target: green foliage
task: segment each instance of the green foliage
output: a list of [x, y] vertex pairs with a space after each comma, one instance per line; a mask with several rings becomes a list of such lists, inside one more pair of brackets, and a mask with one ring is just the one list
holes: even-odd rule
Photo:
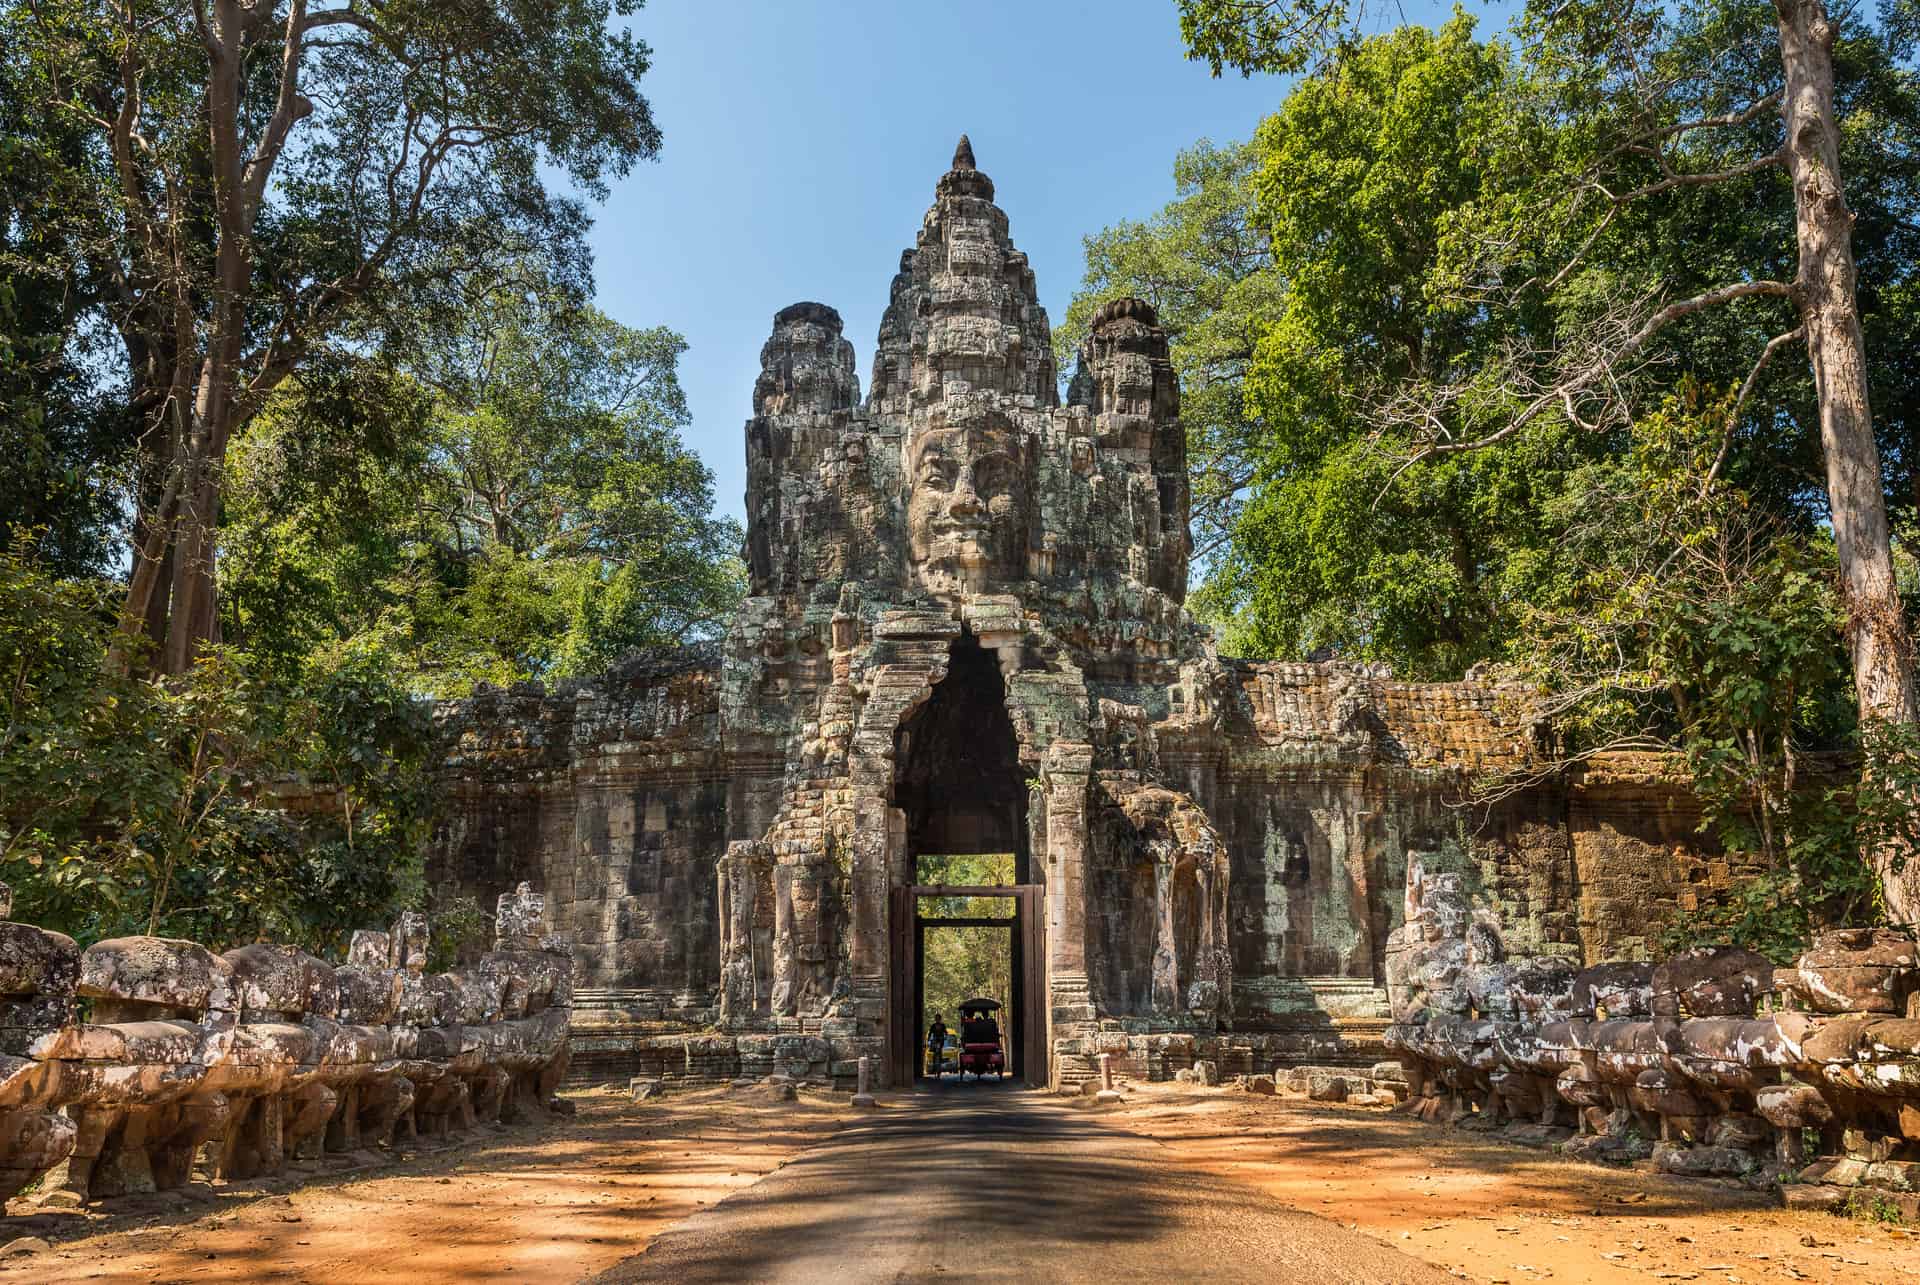
[[[1015, 854], [922, 855], [917, 858], [917, 879], [922, 886], [976, 887], [1011, 886], [1017, 881]], [[929, 897], [922, 899], [919, 914], [929, 917], [1011, 918], [1015, 913], [1013, 899], [1006, 897]]]
[[[1914, 828], [1898, 790], [1920, 784], [1908, 730], [1876, 728], [1857, 744], [1846, 656], [1834, 643], [1842, 625], [1833, 550], [1825, 537], [1798, 533], [1740, 488], [1707, 478], [1728, 428], [1731, 398], [1710, 399], [1690, 387], [1639, 423], [1626, 455], [1582, 466], [1549, 511], [1562, 532], [1557, 555], [1576, 573], [1552, 583], [1553, 592], [1525, 606], [1508, 652], [1510, 673], [1544, 695], [1567, 756], [1624, 748], [1679, 749], [1704, 808], [1704, 828], [1720, 845], [1757, 863], [1756, 877], [1669, 927], [1667, 946], [1731, 940], [1785, 961], [1823, 924], [1872, 922], [1879, 912], [1877, 882], [1858, 854], [1871, 841], [1904, 839]], [[1846, 771], [1851, 753], [1863, 756], [1867, 772]]]
[[432, 972], [445, 972], [474, 961], [491, 946], [495, 921], [472, 896], [451, 895], [434, 899], [427, 968]]
[[669, 330], [632, 330], [573, 300], [540, 271], [524, 264], [516, 273], [474, 285], [466, 308], [417, 323], [414, 343], [383, 366], [364, 361], [323, 368], [283, 390], [235, 447], [230, 473], [222, 586], [231, 637], [282, 665], [347, 638], [390, 656], [417, 691], [461, 695], [475, 685], [594, 672], [635, 651], [713, 635], [743, 591], [737, 524], [711, 517], [711, 474], [678, 437], [688, 417], [675, 366], [685, 344]]
[[[641, 0], [407, 0], [375, 6], [317, 3], [302, 6], [305, 27], [291, 57], [284, 56], [290, 4], [252, 5], [233, 20], [245, 28], [248, 59], [234, 113], [241, 152], [272, 161], [271, 177], [250, 234], [250, 365], [294, 357], [356, 309], [359, 326], [407, 319], [410, 306], [445, 280], [450, 265], [498, 265], [538, 246], [584, 283], [586, 218], [580, 196], [602, 196], [609, 180], [657, 153], [661, 136], [638, 84], [652, 63], [649, 47], [612, 21], [636, 13]], [[0, 31], [22, 148], [37, 160], [36, 177], [62, 197], [32, 214], [40, 252], [8, 266], [59, 278], [76, 258], [98, 266], [103, 280], [137, 288], [157, 255], [188, 275], [207, 271], [220, 230], [208, 177], [210, 132], [208, 36], [186, 0], [157, 0], [130, 10], [85, 0], [0, 4]], [[129, 362], [167, 355], [171, 343], [137, 293], [100, 289], [82, 297], [81, 306], [105, 310], [127, 339]], [[122, 107], [122, 55], [129, 53], [139, 99], [125, 104], [139, 133], [130, 189], [112, 151], [111, 125]], [[297, 71], [301, 111], [278, 149], [267, 146], [283, 74]], [[554, 177], [565, 177], [576, 196], [549, 189]], [[216, 310], [202, 304], [194, 320], [206, 322]]]
[[1177, 0], [1182, 34], [1190, 58], [1207, 62], [1216, 77], [1229, 67], [1251, 76], [1254, 72], [1295, 73], [1312, 66], [1345, 38], [1350, 18], [1355, 21], [1365, 12], [1364, 5], [1343, 0]]
[[[1014, 901], [1009, 897], [930, 897], [921, 899], [918, 914], [925, 918], [999, 918], [1007, 925], [927, 928], [922, 939], [923, 1010], [922, 1031], [937, 1011], [951, 1030], [958, 1031], [958, 1004], [980, 995], [1012, 1004], [1011, 954]], [[1014, 854], [970, 854], [966, 855], [922, 855], [916, 859], [918, 882], [933, 886], [1011, 886], [1016, 879]], [[1004, 1032], [1007, 1013], [1000, 1014]]]
[[16, 915], [86, 940], [139, 932], [189, 937], [221, 948], [264, 937], [325, 949], [341, 947], [350, 929], [380, 922], [419, 897], [419, 851], [431, 821], [427, 771], [434, 749], [427, 710], [396, 686], [377, 657], [344, 653], [313, 657], [298, 683], [275, 682], [244, 654], [215, 648], [187, 674], [169, 682], [128, 677], [107, 660], [114, 619], [105, 602], [110, 586], [50, 578], [19, 544], [0, 557], [0, 671], [5, 681], [5, 729], [0, 735], [0, 874], [15, 890]]
[[[951, 1030], [958, 1031], [958, 1008], [962, 1002], [977, 997], [999, 999], [1004, 1006], [1013, 1002], [1011, 974], [1011, 920], [1008, 927], [977, 926], [928, 928], [923, 935], [923, 1011], [922, 1032], [934, 1013], [940, 1014]], [[1007, 1009], [997, 1015], [1004, 1033], [1007, 1029]]]
[[[48, 238], [42, 221], [49, 202], [60, 200], [57, 179], [69, 137], [36, 137], [27, 126], [32, 112], [14, 60], [0, 60], [0, 462], [0, 545], [11, 545], [19, 533], [32, 531], [36, 557], [73, 575], [97, 574], [108, 564], [133, 443], [125, 419], [97, 395], [87, 369], [90, 346], [80, 332], [75, 301], [88, 293], [87, 266], [65, 258], [59, 245]], [[47, 272], [22, 271], [19, 264], [49, 263]]]
[[1297, 87], [1250, 144], [1183, 155], [1180, 197], [1146, 224], [1121, 224], [1088, 240], [1088, 276], [1062, 335], [1069, 342], [1102, 297], [1137, 292], [1160, 306], [1191, 389], [1197, 375], [1201, 397], [1183, 408], [1200, 477], [1202, 550], [1215, 552], [1192, 604], [1219, 627], [1228, 650], [1257, 656], [1335, 654], [1386, 660], [1407, 676], [1451, 677], [1496, 653], [1520, 603], [1552, 569], [1536, 553], [1550, 535], [1541, 510], [1571, 467], [1605, 447], [1575, 431], [1549, 427], [1511, 452], [1456, 459], [1424, 470], [1402, 470], [1395, 432], [1374, 409], [1400, 385], [1431, 377], [1550, 319], [1529, 315], [1496, 320], [1452, 297], [1443, 252], [1456, 213], [1507, 180], [1494, 162], [1520, 90], [1506, 50], [1474, 39], [1472, 21], [1458, 16], [1437, 31], [1409, 27], [1349, 47]]
[[[1780, 36], [1768, 5], [1528, 3], [1512, 27], [1512, 49], [1474, 43], [1466, 20], [1363, 38], [1362, 9], [1292, 0], [1178, 0], [1188, 52], [1221, 70], [1308, 73], [1255, 137], [1254, 221], [1270, 233], [1277, 306], [1252, 319], [1260, 343], [1242, 382], [1252, 480], [1226, 550], [1195, 597], [1234, 649], [1258, 655], [1343, 654], [1390, 661], [1405, 676], [1450, 677], [1491, 661], [1543, 692], [1569, 755], [1623, 747], [1680, 749], [1707, 811], [1706, 830], [1763, 872], [1674, 933], [1744, 941], [1782, 958], [1822, 922], [1869, 922], [1881, 912], [1861, 846], [1902, 842], [1911, 824], [1898, 792], [1920, 781], [1906, 729], [1856, 731], [1825, 503], [1815, 389], [1792, 343], [1761, 370], [1754, 359], [1795, 321], [1788, 303], [1752, 300], [1686, 315], [1568, 399], [1541, 394], [1629, 334], [1656, 305], [1729, 282], [1793, 278], [1798, 270], [1792, 189], [1769, 157], [1779, 145]], [[1911, 532], [1920, 464], [1914, 263], [1920, 262], [1920, 81], [1913, 72], [1914, 6], [1903, 3], [1838, 24], [1835, 95], [1888, 506]], [[1412, 461], [1419, 451], [1497, 434], [1497, 446]]]
[[[20, 330], [22, 340], [58, 334], [64, 363], [105, 406], [103, 450], [83, 452], [46, 428], [74, 426], [48, 410], [56, 380], [42, 378], [39, 473], [57, 483], [76, 460], [124, 467], [124, 494], [82, 486], [83, 496], [124, 501], [140, 539], [122, 622], [163, 642], [145, 660], [175, 674], [218, 633], [212, 570], [219, 543], [212, 536], [226, 447], [274, 391], [319, 352], [338, 359], [401, 340], [450, 278], [496, 275], [529, 253], [543, 255], [578, 298], [589, 288], [585, 203], [661, 143], [640, 83], [652, 53], [614, 20], [636, 12], [640, 0], [400, 0], [224, 5], [158, 0], [123, 5], [81, 0], [0, 1], [0, 130], [10, 137], [0, 168], [8, 187], [0, 207], [0, 270], [56, 304], [58, 324]], [[72, 504], [50, 503], [31, 520], [51, 527], [69, 518]]]
[[1848, 1196], [1842, 1212], [1848, 1217], [1858, 1221], [1890, 1226], [1902, 1225], [1904, 1221], [1900, 1206], [1884, 1194], [1856, 1188]]
[[[1505, 653], [1524, 604], [1565, 591], [1554, 506], [1586, 464], [1621, 458], [1633, 423], [1690, 379], [1705, 387], [1737, 388], [1768, 340], [1794, 324], [1785, 304], [1752, 300], [1675, 323], [1567, 415], [1556, 401], [1498, 447], [1407, 463], [1421, 446], [1469, 441], [1510, 425], [1537, 389], [1608, 341], [1643, 299], [1683, 297], [1728, 280], [1794, 276], [1793, 193], [1778, 169], [1748, 164], [1778, 147], [1778, 113], [1761, 110], [1732, 128], [1660, 130], [1690, 120], [1736, 115], [1778, 87], [1781, 73], [1772, 10], [1706, 0], [1679, 6], [1527, 6], [1506, 45], [1474, 41], [1468, 18], [1366, 37], [1351, 5], [1181, 0], [1188, 51], [1220, 70], [1307, 72], [1251, 144], [1245, 218], [1269, 240], [1265, 296], [1250, 313], [1205, 303], [1258, 343], [1235, 385], [1242, 420], [1206, 433], [1238, 444], [1245, 490], [1194, 602], [1236, 652], [1264, 656], [1344, 655], [1388, 662], [1404, 677], [1450, 678]], [[1908, 28], [1850, 16], [1835, 47], [1836, 91], [1880, 446], [1893, 510], [1914, 512], [1920, 323], [1913, 265], [1920, 260], [1920, 98]], [[1807, 368], [1790, 347], [1766, 368], [1739, 412], [1722, 473], [1796, 536], [1810, 536], [1825, 518], [1815, 399]], [[1149, 267], [1192, 201], [1185, 189], [1160, 218], [1090, 237], [1087, 297], [1105, 292], [1121, 245]], [[1725, 182], [1673, 184], [1621, 206], [1602, 197], [1658, 185], [1666, 174], [1733, 171]], [[1240, 281], [1232, 264], [1188, 256], [1217, 296]], [[1663, 160], [1635, 142], [1651, 130], [1666, 140]]]

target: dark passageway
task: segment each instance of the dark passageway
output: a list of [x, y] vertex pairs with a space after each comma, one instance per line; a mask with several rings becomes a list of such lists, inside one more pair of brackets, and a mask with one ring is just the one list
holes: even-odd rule
[[1015, 882], [1024, 881], [1027, 852], [1027, 783], [1019, 761], [1019, 746], [1005, 706], [1005, 688], [996, 659], [969, 633], [954, 641], [948, 674], [901, 726], [895, 736], [895, 805], [903, 811], [907, 824], [907, 851], [919, 855], [994, 853], [1016, 853]]

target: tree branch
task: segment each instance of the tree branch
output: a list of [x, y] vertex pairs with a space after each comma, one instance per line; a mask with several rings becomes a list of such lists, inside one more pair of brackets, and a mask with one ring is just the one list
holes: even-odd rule
[[1728, 414], [1724, 435], [1714, 461], [1702, 483], [1701, 496], [1705, 496], [1718, 476], [1729, 454], [1741, 411], [1768, 363], [1779, 348], [1804, 337], [1806, 327], [1802, 325], [1776, 336], [1767, 343], [1744, 381]]
[[287, 20], [279, 90], [274, 111], [250, 159], [246, 162], [241, 197], [241, 217], [250, 227], [257, 215], [274, 164], [293, 125], [311, 113], [313, 105], [298, 92], [306, 5], [305, 0], [292, 0]]

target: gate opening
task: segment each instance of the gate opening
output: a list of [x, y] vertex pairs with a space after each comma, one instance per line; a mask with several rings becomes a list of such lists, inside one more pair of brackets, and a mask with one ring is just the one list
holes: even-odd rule
[[[893, 800], [906, 822], [906, 851], [920, 861], [941, 855], [1010, 854], [1012, 867], [1003, 877], [981, 882], [1021, 883], [1028, 857], [1028, 784], [1020, 764], [1017, 738], [1005, 707], [1006, 691], [997, 660], [968, 632], [952, 643], [948, 673], [895, 733]], [[916, 871], [919, 883], [955, 882], [944, 875], [930, 878]]]
[[[890, 1081], [905, 1086], [928, 1076], [929, 987], [949, 1029], [958, 1028], [957, 1002], [977, 998], [995, 999], [1007, 1079], [1039, 1085], [1047, 1081], [1044, 925], [1039, 885], [1031, 880], [1028, 823], [1028, 788], [998, 660], [968, 630], [952, 642], [947, 674], [895, 731], [892, 802], [903, 830], [890, 906]], [[963, 977], [985, 994], [952, 995]]]

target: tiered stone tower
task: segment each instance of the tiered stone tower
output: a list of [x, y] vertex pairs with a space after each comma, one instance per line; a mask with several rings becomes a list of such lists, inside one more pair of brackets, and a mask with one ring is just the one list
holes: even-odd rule
[[1031, 268], [964, 137], [893, 282], [864, 402], [839, 314], [816, 302], [777, 312], [746, 425], [749, 592], [717, 659], [696, 650], [582, 686], [484, 696], [446, 712], [463, 736], [449, 770], [461, 805], [432, 863], [440, 882], [482, 893], [523, 877], [548, 888], [551, 920], [579, 943], [576, 1063], [748, 1069], [775, 1061], [846, 1073], [861, 1052], [907, 1075], [916, 1024], [910, 947], [920, 859], [938, 854], [1012, 853], [1023, 898], [1028, 1074], [1072, 1082], [1105, 1050], [1137, 1074], [1160, 1073], [1206, 1053], [1243, 1067], [1282, 1057], [1369, 1057], [1379, 1050], [1385, 941], [1400, 918], [1408, 857], [1470, 874], [1520, 947], [1596, 954], [1630, 945], [1662, 898], [1728, 873], [1691, 849], [1696, 811], [1655, 772], [1590, 767], [1468, 814], [1451, 805], [1472, 773], [1529, 760], [1532, 731], [1486, 686], [1399, 684], [1362, 667], [1226, 661], [1186, 610], [1189, 492], [1177, 383], [1153, 308], [1128, 298], [1099, 309], [1064, 404]]
[[[1228, 675], [1182, 608], [1188, 560], [1188, 489], [1177, 388], [1152, 308], [1131, 299], [1102, 308], [1069, 406], [1060, 406], [1049, 327], [1030, 269], [964, 137], [913, 248], [903, 255], [882, 324], [869, 398], [857, 408], [851, 353], [831, 308], [799, 303], [776, 316], [749, 426], [751, 596], [729, 639], [722, 707], [728, 748], [738, 760], [781, 761], [781, 776], [742, 785], [723, 862], [722, 1019], [728, 1026], [820, 1017], [839, 1039], [878, 1040], [887, 1018], [889, 890], [914, 886], [919, 855], [1011, 851], [1046, 894], [1047, 986], [1057, 1035], [1079, 1034], [1104, 1006], [1210, 1027], [1228, 992], [1226, 846], [1191, 796], [1162, 770], [1157, 739], [1216, 739]], [[1140, 933], [1086, 918], [1089, 878], [1150, 910]], [[1096, 1003], [1085, 943], [1089, 930], [1125, 952]]]

